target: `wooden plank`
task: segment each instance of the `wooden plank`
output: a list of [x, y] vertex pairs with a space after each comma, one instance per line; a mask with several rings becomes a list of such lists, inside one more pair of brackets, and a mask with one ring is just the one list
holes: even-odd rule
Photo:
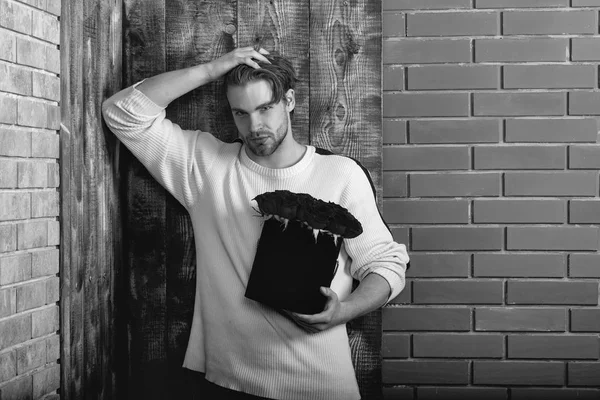
[[[377, 189], [380, 208], [382, 191], [381, 186], [381, 145], [381, 2], [365, 0], [333, 0], [325, 2], [311, 2], [310, 19], [310, 69], [311, 73], [310, 92], [310, 144], [354, 157], [369, 169]], [[349, 326], [350, 343], [358, 381], [363, 399], [381, 399], [381, 311], [376, 311], [354, 321]]]
[[[127, 398], [167, 399], [166, 378], [166, 328], [166, 250], [165, 246], [166, 194], [164, 189], [152, 178], [144, 167], [125, 149], [121, 147], [122, 174], [125, 188], [124, 251], [126, 262], [127, 300], [128, 318], [127, 322], [129, 343], [129, 377]], [[124, 84], [128, 86], [140, 80], [165, 71], [165, 5], [163, 0], [125, 0], [124, 65]]]
[[309, 94], [310, 80], [309, 35], [310, 9], [309, 2], [300, 2], [289, 0], [270, 1], [266, 0], [238, 0], [238, 15], [239, 21], [238, 30], [239, 46], [259, 45], [270, 52], [282, 55], [290, 59], [295, 67], [299, 81], [296, 88], [296, 106], [292, 124], [292, 131], [297, 141], [309, 144]]

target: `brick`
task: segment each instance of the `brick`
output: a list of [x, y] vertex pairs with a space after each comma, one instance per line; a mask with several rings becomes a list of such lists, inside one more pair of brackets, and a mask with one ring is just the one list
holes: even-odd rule
[[47, 358], [47, 362], [54, 362], [60, 358], [60, 335], [57, 334], [47, 338], [46, 343], [47, 348], [46, 351]]
[[406, 19], [408, 36], [473, 36], [496, 35], [500, 33], [499, 24], [499, 14], [487, 12], [449, 12], [445, 13], [408, 13]]
[[565, 169], [567, 164], [565, 147], [561, 146], [518, 146], [513, 145], [509, 146], [480, 146], [474, 147], [474, 169]]
[[469, 365], [468, 361], [447, 361], [399, 360], [384, 360], [382, 367], [382, 379], [383, 383], [405, 384], [461, 384], [466, 385], [469, 380]]
[[389, 358], [408, 358], [410, 355], [410, 335], [406, 334], [390, 333], [384, 333], [382, 339], [382, 356]]
[[382, 390], [383, 394], [383, 398], [387, 400], [412, 400], [416, 399], [413, 387], [397, 386], [394, 387], [383, 387]]
[[385, 220], [389, 223], [416, 224], [435, 223], [463, 223], [465, 224], [469, 222], [469, 204], [467, 200], [433, 200], [411, 199], [407, 200], [393, 199], [384, 199], [383, 206], [383, 215]]
[[62, 15], [61, 14], [61, 0], [47, 0], [46, 10], [52, 14], [58, 16]]
[[565, 11], [539, 11], [507, 11], [503, 13], [503, 35], [525, 35], [578, 34], [593, 34], [597, 32], [597, 12], [589, 10]]
[[40, 42], [26, 39], [22, 37], [16, 37], [17, 62], [20, 64], [42, 69], [46, 67], [46, 45]]
[[45, 53], [45, 69], [48, 71], [56, 74], [60, 74], [60, 51], [54, 46], [46, 46]]
[[596, 362], [568, 362], [568, 385], [573, 386], [592, 386], [596, 387], [600, 386], [600, 363]]
[[31, 155], [31, 132], [9, 128], [0, 128], [0, 155], [3, 156], [28, 157]]
[[391, 227], [390, 229], [392, 233], [395, 242], [408, 244], [409, 242], [409, 229], [407, 228]]
[[597, 84], [596, 67], [591, 65], [508, 65], [503, 68], [504, 74], [503, 87], [507, 89], [524, 89], [528, 88], [537, 89], [570, 88], [594, 88]]
[[0, 26], [26, 34], [31, 34], [32, 20], [31, 10], [19, 3], [11, 1], [2, 1], [0, 4]]
[[475, 8], [518, 8], [522, 7], [524, 8], [547, 7], [569, 7], [569, 0], [475, 0]]
[[15, 34], [10, 31], [0, 28], [0, 59], [12, 62], [16, 62], [16, 38]]
[[31, 195], [32, 208], [31, 212], [33, 218], [42, 217], [59, 216], [59, 193], [56, 191], [41, 191], [39, 192], [33, 192]]
[[60, 114], [60, 107], [55, 105], [51, 104], [47, 106], [47, 117], [46, 124], [45, 126], [49, 129], [55, 130], [59, 130], [60, 128], [60, 121], [61, 123]]
[[598, 250], [599, 236], [598, 228], [594, 227], [507, 227], [507, 250]]
[[59, 187], [60, 183], [60, 171], [59, 164], [57, 163], [48, 163], [47, 166], [48, 167], [47, 174], [48, 178], [47, 186], [51, 188], [55, 188]]
[[572, 308], [571, 311], [571, 315], [570, 330], [573, 332], [596, 332], [600, 331], [600, 309], [579, 308]]
[[525, 254], [521, 253], [515, 254], [506, 253], [498, 254], [480, 254], [474, 254], [474, 270], [473, 275], [476, 277], [555, 277], [557, 278], [566, 276], [566, 257], [562, 254], [541, 254], [535, 253]]
[[14, 97], [10, 97], [0, 92], [0, 123], [13, 124], [17, 123], [17, 99]]
[[591, 118], [565, 119], [506, 119], [506, 142], [513, 142], [596, 142], [598, 130], [597, 121]]
[[597, 38], [573, 38], [571, 43], [571, 61], [596, 61], [600, 59], [600, 40]]
[[47, 166], [45, 162], [34, 162], [24, 161], [18, 163], [18, 188], [41, 188], [47, 186]]
[[600, 395], [600, 390], [567, 388], [511, 388], [511, 399], [514, 400], [596, 400]]
[[388, 171], [397, 170], [413, 171], [418, 170], [435, 170], [468, 169], [470, 164], [469, 153], [469, 149], [467, 146], [445, 147], [426, 147], [383, 147], [383, 168]]
[[31, 375], [29, 375], [12, 381], [4, 386], [0, 387], [0, 398], [4, 399], [17, 400], [33, 400], [32, 393], [32, 379]]
[[549, 304], [558, 305], [563, 304], [598, 305], [598, 282], [572, 281], [509, 281], [507, 284], [507, 304]]
[[33, 131], [31, 134], [32, 139], [31, 148], [32, 157], [59, 158], [60, 151], [60, 147], [59, 136], [53, 132], [41, 131]]
[[17, 312], [20, 312], [35, 308], [42, 306], [46, 304], [46, 285], [44, 281], [39, 281], [37, 282], [17, 287]]
[[29, 345], [24, 346], [17, 349], [17, 366], [18, 374], [22, 374], [41, 366], [46, 363], [46, 344], [45, 340], [41, 340]]
[[56, 101], [60, 101], [60, 80], [57, 76], [45, 73], [39, 72], [34, 72], [32, 76], [32, 92], [33, 96]]
[[418, 387], [417, 390], [419, 400], [446, 400], [450, 399], [459, 400], [479, 400], [483, 399], [490, 400], [508, 400], [507, 388], [475, 387], [437, 387], [433, 388], [429, 387]]
[[567, 210], [565, 200], [475, 200], [473, 204], [473, 223], [565, 223], [567, 219]]
[[407, 197], [407, 176], [405, 173], [387, 172], [383, 172], [383, 189], [384, 197], [388, 198], [395, 197]]
[[17, 238], [18, 236], [18, 241], [17, 245], [19, 250], [41, 247], [45, 247], [48, 241], [47, 222], [45, 221], [41, 221], [37, 222], [29, 222], [17, 224], [18, 231]]
[[0, 253], [3, 252], [14, 251], [17, 247], [17, 230], [16, 225], [12, 224], [13, 225], [0, 225]]
[[407, 39], [383, 40], [383, 64], [421, 64], [432, 63], [467, 62], [471, 62], [471, 47], [469, 39]]
[[0, 175], [0, 188], [13, 188], [17, 186], [17, 162], [10, 160], [4, 160], [0, 159], [0, 171], [3, 171]]
[[389, 37], [391, 36], [396, 37], [400, 37], [405, 36], [405, 15], [402, 13], [382, 13], [382, 31], [383, 37]]
[[60, 244], [60, 223], [57, 221], [49, 221], [48, 224], [48, 245], [51, 246], [55, 246]]
[[583, 224], [600, 223], [600, 201], [596, 200], [571, 200], [569, 203], [569, 223], [581, 223]]
[[565, 385], [565, 364], [561, 362], [541, 362], [519, 361], [491, 361], [477, 360], [473, 362], [473, 383], [477, 385], [524, 385], [528, 386], [539, 385]]
[[441, 308], [427, 307], [416, 307], [412, 306], [409, 308], [395, 307], [383, 308], [383, 330], [404, 331], [469, 331], [471, 326], [470, 309], [466, 308], [453, 308], [445, 307]]
[[498, 143], [500, 140], [501, 124], [501, 120], [481, 119], [476, 119], [462, 120], [451, 119], [447, 120], [411, 120], [409, 123], [409, 143], [427, 144], [448, 143], [446, 144], [467, 143]]
[[0, 335], [0, 350], [13, 346], [31, 339], [31, 333], [32, 319], [30, 314], [26, 315], [22, 315], [16, 316], [0, 321], [0, 331], [3, 335]]
[[569, 277], [586, 278], [600, 278], [600, 254], [571, 254], [569, 257]]
[[470, 280], [464, 281], [431, 281], [417, 281], [413, 283], [413, 299], [415, 304], [502, 304], [503, 300], [503, 281], [497, 281]]
[[24, 95], [31, 95], [32, 91], [32, 76], [31, 72], [19, 66], [8, 64], [0, 64], [0, 74], [3, 78], [0, 82], [0, 90], [2, 91]]
[[12, 315], [16, 313], [16, 289], [12, 288], [5, 289], [0, 289], [0, 318], [3, 318]]
[[410, 174], [409, 177], [411, 196], [418, 197], [462, 197], [491, 196], [500, 196], [501, 177], [499, 173], [453, 173], [428, 173]]
[[596, 145], [592, 146], [569, 146], [569, 168], [574, 169], [600, 169], [600, 145]]
[[58, 306], [56, 305], [49, 308], [46, 308], [38, 311], [34, 311], [31, 315], [32, 319], [32, 329], [31, 333], [33, 338], [35, 338], [55, 332], [59, 329], [59, 317]]
[[11, 351], [0, 354], [0, 383], [4, 382], [16, 376], [16, 357], [14, 351]]
[[584, 171], [568, 171], [564, 172], [560, 171], [552, 172], [509, 172], [505, 173], [505, 196], [596, 196], [598, 193], [598, 184], [597, 173]]
[[572, 0], [572, 7], [579, 7], [600, 6], [600, 1], [598, 0]]
[[22, 2], [30, 5], [33, 7], [40, 9], [45, 9], [46, 4], [46, 0], [21, 0]]
[[563, 332], [566, 330], [566, 310], [562, 308], [555, 308], [496, 307], [492, 308], [476, 308], [475, 313], [475, 331], [525, 331], [523, 332], [535, 331], [552, 332], [550, 331]]
[[537, 335], [533, 336], [515, 335], [508, 335], [508, 358], [517, 359], [597, 359], [600, 349], [598, 337], [587, 335], [568, 336], [560, 335]]
[[48, 112], [48, 107], [45, 103], [28, 99], [29, 98], [18, 98], [18, 125], [44, 128], [47, 124]]
[[412, 228], [413, 250], [498, 250], [502, 249], [504, 240], [503, 229], [494, 227], [421, 227], [417, 228]]
[[412, 281], [409, 279], [407, 279], [405, 285], [405, 286], [399, 295], [398, 295], [390, 301], [390, 304], [408, 304], [412, 303]]
[[383, 144], [403, 144], [407, 142], [406, 137], [406, 121], [401, 120], [383, 119]]
[[59, 301], [60, 295], [60, 281], [58, 277], [53, 277], [45, 281], [46, 285], [46, 301], [45, 299], [46, 304], [50, 304], [55, 303]]
[[31, 255], [27, 253], [9, 257], [4, 257], [0, 258], [0, 285], [5, 285], [19, 282], [31, 279]]
[[384, 93], [383, 112], [383, 117], [435, 117], [468, 116], [469, 112], [469, 95], [466, 93]]
[[474, 116], [537, 116], [564, 115], [566, 111], [566, 95], [563, 93], [552, 92], [540, 93], [474, 93]]
[[32, 27], [32, 34], [36, 37], [55, 44], [60, 44], [60, 25], [58, 19], [54, 16], [45, 12], [33, 10], [33, 18], [35, 22]]
[[403, 90], [404, 86], [404, 67], [400, 66], [383, 66], [383, 90]]
[[436, 90], [459, 89], [495, 89], [499, 87], [500, 68], [496, 66], [480, 65], [462, 66], [464, 65], [430, 65], [424, 66], [407, 67], [407, 88], [410, 90]]
[[411, 254], [411, 267], [406, 273], [406, 277], [425, 277], [429, 278], [436, 277], [440, 278], [445, 277], [461, 277], [465, 278], [469, 276], [469, 254], [452, 254], [442, 253], [416, 254]]
[[60, 387], [60, 365], [54, 365], [33, 374], [33, 395], [36, 399], [48, 393], [52, 392], [56, 390]]
[[569, 115], [600, 115], [600, 92], [584, 91], [569, 92]]
[[24, 219], [30, 218], [31, 214], [30, 194], [23, 192], [0, 192], [0, 221]]
[[443, 9], [466, 8], [471, 8], [471, 0], [445, 0], [443, 3], [438, 0], [421, 0], [417, 3], [412, 0], [383, 0], [383, 10], [402, 10], [421, 9], [419, 10], [428, 9]]
[[556, 61], [567, 61], [567, 56], [569, 53], [569, 43], [568, 39], [558, 38], [529, 38], [509, 39], [504, 38], [500, 39], [475, 39], [474, 41], [476, 62], [533, 62]]
[[504, 336], [499, 334], [461, 334], [446, 333], [442, 334], [417, 334], [413, 335], [414, 358], [501, 358], [504, 354]]
[[59, 270], [59, 259], [60, 253], [58, 249], [52, 249], [48, 250], [35, 251], [31, 253], [32, 261], [32, 277], [35, 278], [43, 276], [58, 274]]

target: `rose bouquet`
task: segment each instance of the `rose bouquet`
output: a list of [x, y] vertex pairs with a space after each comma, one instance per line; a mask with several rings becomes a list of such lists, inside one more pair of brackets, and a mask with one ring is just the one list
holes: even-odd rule
[[362, 225], [348, 210], [337, 204], [317, 199], [305, 193], [295, 193], [285, 190], [262, 193], [253, 199], [257, 205], [255, 209], [264, 220], [263, 226], [245, 295], [249, 298], [278, 309], [283, 309], [308, 314], [318, 313], [324, 309], [325, 297], [318, 291], [321, 286], [329, 287], [337, 268], [337, 260], [343, 240], [356, 237], [362, 233]]

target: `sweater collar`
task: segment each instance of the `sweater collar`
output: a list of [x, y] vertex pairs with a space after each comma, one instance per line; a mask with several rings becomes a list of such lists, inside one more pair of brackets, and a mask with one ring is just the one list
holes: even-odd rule
[[300, 160], [292, 166], [284, 168], [270, 168], [262, 166], [249, 158], [244, 147], [246, 145], [242, 145], [240, 148], [239, 157], [242, 165], [262, 176], [269, 177], [284, 178], [293, 176], [304, 170], [311, 162], [315, 153], [315, 147], [308, 145], [304, 154]]

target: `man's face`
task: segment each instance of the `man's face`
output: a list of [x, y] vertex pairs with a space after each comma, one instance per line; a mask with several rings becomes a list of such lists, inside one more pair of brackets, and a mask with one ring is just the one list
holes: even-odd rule
[[286, 137], [289, 129], [289, 113], [293, 108], [293, 90], [288, 91], [287, 97], [276, 103], [272, 103], [272, 90], [270, 84], [263, 80], [257, 80], [242, 86], [230, 86], [227, 91], [227, 95], [234, 119], [241, 138], [252, 153], [257, 156], [264, 157], [272, 155], [279, 147]]

